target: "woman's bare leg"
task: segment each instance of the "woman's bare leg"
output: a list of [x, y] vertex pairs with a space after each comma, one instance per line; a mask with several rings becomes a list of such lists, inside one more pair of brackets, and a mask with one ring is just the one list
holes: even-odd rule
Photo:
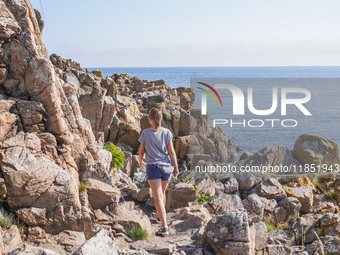
[[167, 226], [166, 215], [165, 207], [164, 203], [162, 187], [161, 179], [157, 179], [153, 180], [148, 180], [154, 198], [156, 210], [159, 217], [161, 221], [162, 226], [165, 227]]
[[166, 181], [161, 180], [163, 181], [161, 181], [162, 187], [163, 198], [164, 206], [166, 205], [166, 197], [165, 192], [167, 187], [170, 182], [170, 180]]

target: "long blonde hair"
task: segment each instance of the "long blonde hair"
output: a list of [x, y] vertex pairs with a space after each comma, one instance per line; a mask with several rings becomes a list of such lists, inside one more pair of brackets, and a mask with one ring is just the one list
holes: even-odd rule
[[153, 120], [155, 124], [156, 130], [159, 130], [161, 125], [162, 117], [162, 113], [159, 109], [154, 107], [155, 108], [152, 108], [149, 112], [149, 118]]

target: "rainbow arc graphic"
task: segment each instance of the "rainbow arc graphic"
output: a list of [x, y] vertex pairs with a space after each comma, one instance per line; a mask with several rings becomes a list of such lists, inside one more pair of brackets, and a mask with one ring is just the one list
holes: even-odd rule
[[[221, 105], [222, 107], [222, 102], [220, 97], [216, 90], [211, 86], [205, 83], [200, 82], [196, 82], [198, 83], [205, 86], [211, 90], [217, 97], [218, 98]], [[197, 88], [207, 93], [213, 100], [215, 104], [216, 105], [217, 105], [216, 101], [212, 93], [208, 90], [204, 88], [199, 87]]]

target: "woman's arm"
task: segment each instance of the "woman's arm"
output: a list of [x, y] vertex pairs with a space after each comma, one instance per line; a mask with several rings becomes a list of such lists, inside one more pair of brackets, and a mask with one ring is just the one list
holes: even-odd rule
[[173, 176], [176, 178], [177, 178], [178, 172], [179, 174], [177, 160], [176, 154], [174, 149], [172, 140], [171, 139], [168, 143], [168, 151], [172, 162], [174, 166]]
[[140, 144], [139, 155], [139, 162], [140, 168], [144, 169], [145, 167], [145, 165], [143, 161], [143, 158], [145, 151], [144, 145], [142, 143]]

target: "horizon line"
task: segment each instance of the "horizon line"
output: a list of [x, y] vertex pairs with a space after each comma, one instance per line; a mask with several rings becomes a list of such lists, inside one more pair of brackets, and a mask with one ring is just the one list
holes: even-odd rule
[[252, 67], [250, 68], [265, 67], [340, 67], [340, 65], [319, 65], [321, 66], [313, 65], [310, 66], [306, 65], [285, 65], [279, 66], [280, 65], [276, 66], [99, 66], [83, 67], [80, 68], [214, 68], [219, 67], [238, 68], [242, 67], [247, 68]]

